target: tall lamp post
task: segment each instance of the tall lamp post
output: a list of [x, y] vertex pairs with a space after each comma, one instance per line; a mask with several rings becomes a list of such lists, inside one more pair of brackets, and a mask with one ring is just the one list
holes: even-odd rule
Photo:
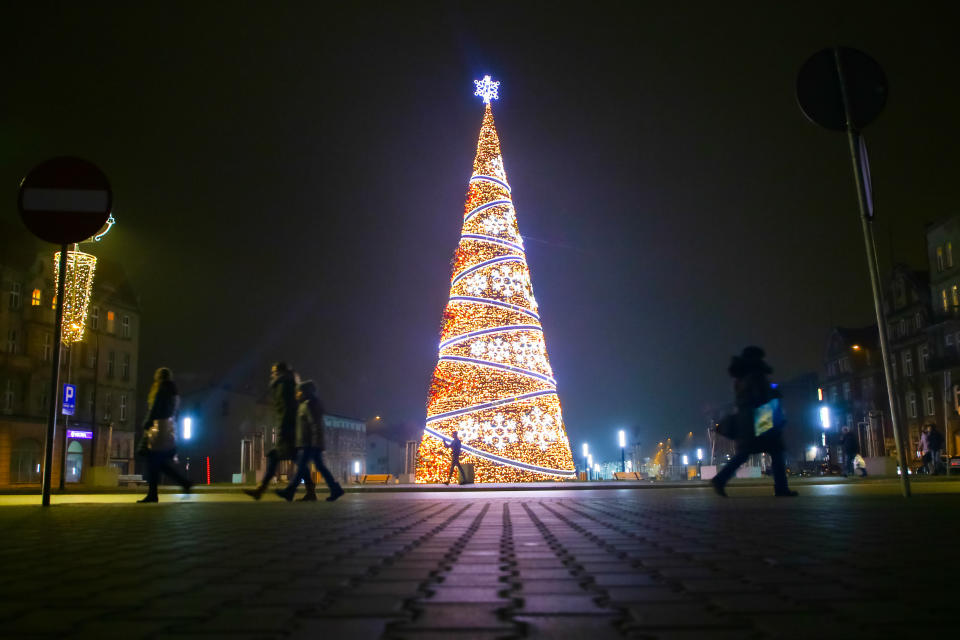
[[701, 479], [702, 466], [703, 454], [703, 449], [698, 447], [696, 451], [697, 463], [697, 478]]
[[593, 461], [592, 454], [588, 454], [587, 462], [587, 466], [588, 480], [592, 479], [590, 474], [593, 467]]
[[582, 451], [584, 462], [584, 466], [587, 473], [587, 479], [589, 479], [589, 469], [588, 456], [589, 454], [588, 443], [584, 442], [582, 446]]
[[621, 471], [626, 473], [625, 454], [625, 445], [626, 447], [625, 431], [621, 429], [618, 434], [619, 440], [619, 445], [621, 449]]

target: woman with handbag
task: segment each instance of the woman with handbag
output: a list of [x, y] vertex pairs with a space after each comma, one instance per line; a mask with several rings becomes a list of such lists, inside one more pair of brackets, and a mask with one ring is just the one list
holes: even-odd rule
[[176, 450], [174, 422], [179, 404], [178, 390], [172, 379], [172, 373], [170, 369], [162, 367], [156, 370], [153, 383], [148, 395], [148, 414], [143, 426], [144, 430], [139, 451], [145, 457], [147, 466], [148, 494], [139, 503], [158, 503], [158, 493], [157, 488], [161, 471], [182, 485], [185, 492], [189, 492], [193, 483], [178, 469], [172, 463]]

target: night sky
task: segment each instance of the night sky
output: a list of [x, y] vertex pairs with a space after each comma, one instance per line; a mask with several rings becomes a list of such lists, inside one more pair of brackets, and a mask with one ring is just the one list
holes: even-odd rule
[[809, 55], [835, 42], [867, 51], [887, 70], [891, 92], [886, 112], [866, 130], [876, 191], [878, 245], [885, 270], [893, 260], [924, 268], [924, 224], [956, 213], [960, 51], [957, 9], [947, 2], [581, 3], [561, 12], [557, 3], [391, 3], [384, 8], [348, 3], [32, 3], [5, 5], [0, 50], [6, 71], [0, 96], [0, 172], [8, 220], [16, 223], [16, 186], [32, 166], [52, 155], [80, 155], [100, 165], [114, 184], [117, 227], [95, 252], [122, 262], [140, 295], [144, 320], [140, 375], [167, 364], [182, 378], [265, 384], [269, 362], [282, 358], [318, 381], [329, 411], [360, 417], [421, 423], [483, 109], [471, 82], [487, 73], [503, 83], [494, 111], [570, 439], [614, 455], [616, 428], [637, 428], [644, 442], [703, 428], [702, 407], [730, 396], [725, 364], [745, 343], [763, 344], [779, 379], [820, 368], [830, 326], [872, 323], [872, 304], [845, 137], [807, 123], [796, 104], [793, 87], [798, 69]]

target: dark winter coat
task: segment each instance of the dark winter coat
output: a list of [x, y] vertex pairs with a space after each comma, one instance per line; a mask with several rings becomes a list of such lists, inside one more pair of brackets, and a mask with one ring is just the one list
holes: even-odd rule
[[859, 453], [859, 442], [857, 437], [853, 432], [849, 431], [841, 435], [840, 444], [846, 456], [851, 457], [851, 458]]
[[462, 442], [457, 438], [452, 440], [449, 444], [445, 442], [443, 443], [446, 447], [451, 449], [452, 457], [454, 461], [458, 461], [460, 457], [461, 453]]
[[176, 413], [178, 402], [178, 391], [175, 384], [171, 379], [160, 382], [159, 387], [148, 409], [147, 416], [143, 425], [144, 429], [150, 428], [156, 420], [172, 419]]
[[305, 396], [298, 406], [295, 443], [296, 448], [312, 447], [325, 450], [323, 407], [320, 401], [314, 396]]
[[295, 433], [297, 417], [297, 403], [295, 395], [296, 383], [292, 373], [288, 372], [283, 372], [275, 378], [271, 384], [271, 390], [276, 417], [276, 423], [278, 436], [274, 450], [281, 459], [292, 459], [295, 454]]
[[738, 410], [732, 417], [735, 424], [733, 437], [738, 451], [746, 450], [752, 453], [769, 452], [782, 450], [782, 421], [769, 431], [758, 436], [755, 435], [755, 410], [781, 395], [769, 382], [764, 372], [754, 371], [735, 379], [734, 386], [735, 404]]

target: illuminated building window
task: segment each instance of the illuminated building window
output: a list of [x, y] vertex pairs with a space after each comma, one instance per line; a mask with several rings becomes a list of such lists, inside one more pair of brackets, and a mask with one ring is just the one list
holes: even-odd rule
[[925, 399], [926, 411], [926, 415], [931, 416], [935, 415], [935, 407], [934, 394], [932, 390], [927, 390]]
[[43, 333], [42, 354], [42, 361], [48, 362], [52, 359], [53, 343], [53, 337], [52, 333]]
[[22, 297], [22, 285], [18, 282], [12, 282], [9, 294], [9, 310], [16, 310], [21, 307]]
[[31, 306], [40, 306], [41, 304], [42, 293], [40, 289], [36, 288], [32, 290]]
[[954, 284], [951, 288], [952, 296], [952, 302], [954, 307], [960, 306], [960, 297], [958, 297], [958, 286]]
[[119, 421], [124, 423], [127, 419], [127, 394], [120, 394], [119, 399]]
[[99, 330], [99, 318], [100, 312], [99, 307], [95, 306], [91, 308], [90, 315], [90, 324], [92, 330]]
[[130, 321], [130, 315], [123, 315], [121, 321], [121, 333], [122, 337], [127, 338], [131, 338]]
[[941, 289], [942, 306], [944, 311], [948, 311], [949, 307], [947, 293], [946, 289]]
[[939, 245], [936, 249], [936, 255], [937, 271], [940, 272], [944, 271], [944, 262], [943, 247]]
[[107, 318], [106, 331], [109, 333], [115, 333], [115, 314], [111, 309], [107, 313]]
[[8, 330], [7, 353], [10, 354], [14, 354], [18, 353], [19, 349], [19, 332], [15, 329]]
[[917, 418], [917, 404], [916, 395], [913, 391], [907, 393], [906, 401], [908, 412], [908, 416], [911, 418]]
[[116, 360], [116, 355], [114, 351], [109, 351], [108, 354], [107, 366], [106, 375], [109, 378], [113, 378], [115, 374]]

